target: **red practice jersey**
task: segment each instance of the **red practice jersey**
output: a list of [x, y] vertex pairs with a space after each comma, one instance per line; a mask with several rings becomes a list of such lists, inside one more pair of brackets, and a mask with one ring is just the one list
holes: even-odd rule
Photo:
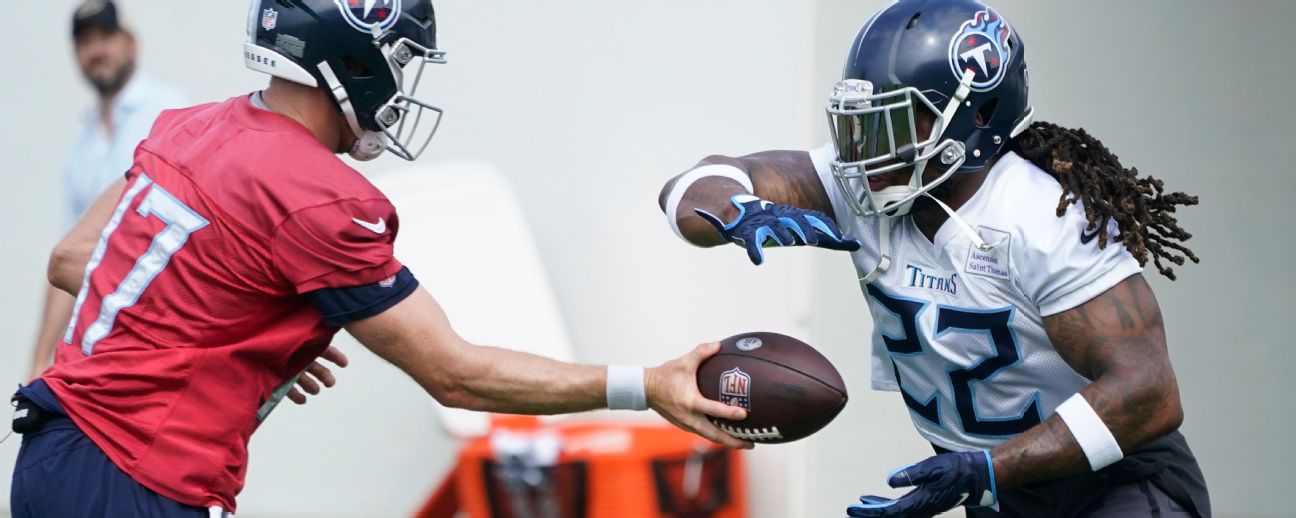
[[233, 510], [246, 473], [248, 438], [298, 374], [326, 348], [337, 328], [325, 326], [320, 313], [303, 294], [317, 289], [373, 285], [402, 269], [391, 253], [398, 223], [394, 209], [382, 193], [296, 122], [252, 105], [245, 96], [223, 102], [163, 113], [136, 152], [125, 190], [94, 251], [56, 362], [42, 377], [76, 423], [114, 463], [141, 484], [182, 503]]

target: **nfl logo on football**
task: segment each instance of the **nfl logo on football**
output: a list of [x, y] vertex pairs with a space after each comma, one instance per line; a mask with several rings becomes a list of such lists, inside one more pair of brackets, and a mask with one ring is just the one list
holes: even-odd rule
[[720, 380], [720, 401], [725, 404], [751, 410], [750, 399], [750, 391], [751, 377], [736, 367], [722, 373]]

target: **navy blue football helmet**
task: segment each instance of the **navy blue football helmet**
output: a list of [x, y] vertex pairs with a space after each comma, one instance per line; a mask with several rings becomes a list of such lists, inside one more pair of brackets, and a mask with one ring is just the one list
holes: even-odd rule
[[386, 149], [406, 160], [414, 160], [422, 153], [439, 126], [443, 110], [415, 98], [426, 65], [445, 63], [445, 53], [438, 49], [434, 12], [430, 0], [252, 0], [248, 20], [248, 39], [244, 46], [245, 63], [249, 68], [304, 85], [322, 88], [329, 93], [358, 139], [350, 154], [361, 161], [375, 158]]
[[[831, 168], [853, 209], [861, 216], [900, 216], [907, 213], [915, 200], [956, 173], [980, 170], [1033, 121], [1033, 111], [1028, 101], [1029, 80], [1021, 38], [1001, 14], [976, 0], [898, 0], [873, 15], [858, 32], [844, 67], [843, 80], [835, 86], [827, 111], [837, 156]], [[890, 186], [873, 193], [867, 178], [913, 166], [914, 173], [908, 186]], [[938, 159], [945, 172], [933, 182], [923, 183], [922, 176], [929, 160]]]

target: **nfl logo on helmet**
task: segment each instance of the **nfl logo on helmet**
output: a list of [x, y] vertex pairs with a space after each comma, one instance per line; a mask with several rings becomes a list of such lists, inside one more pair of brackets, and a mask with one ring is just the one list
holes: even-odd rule
[[376, 28], [380, 31], [386, 31], [400, 18], [401, 8], [401, 0], [334, 0], [349, 24], [361, 32], [371, 33]]
[[725, 404], [751, 410], [750, 391], [751, 377], [736, 367], [722, 373], [720, 380], [720, 401]]
[[994, 10], [988, 8], [976, 13], [973, 19], [965, 21], [950, 43], [949, 54], [950, 64], [956, 78], [961, 79], [965, 70], [970, 70], [976, 74], [970, 86], [975, 91], [986, 91], [995, 88], [1004, 77], [1010, 55], [1008, 44], [1011, 29], [1007, 22]]
[[261, 19], [261, 25], [263, 29], [268, 31], [276, 29], [277, 24], [278, 12], [272, 8], [263, 10], [263, 15]]

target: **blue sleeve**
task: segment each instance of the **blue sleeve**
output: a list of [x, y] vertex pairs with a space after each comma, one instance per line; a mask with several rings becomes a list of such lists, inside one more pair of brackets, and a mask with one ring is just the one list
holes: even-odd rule
[[306, 294], [322, 315], [326, 325], [336, 327], [374, 316], [390, 308], [412, 294], [419, 284], [408, 268], [403, 267], [393, 276], [376, 283], [362, 286], [341, 288], [327, 288], [311, 291]]

